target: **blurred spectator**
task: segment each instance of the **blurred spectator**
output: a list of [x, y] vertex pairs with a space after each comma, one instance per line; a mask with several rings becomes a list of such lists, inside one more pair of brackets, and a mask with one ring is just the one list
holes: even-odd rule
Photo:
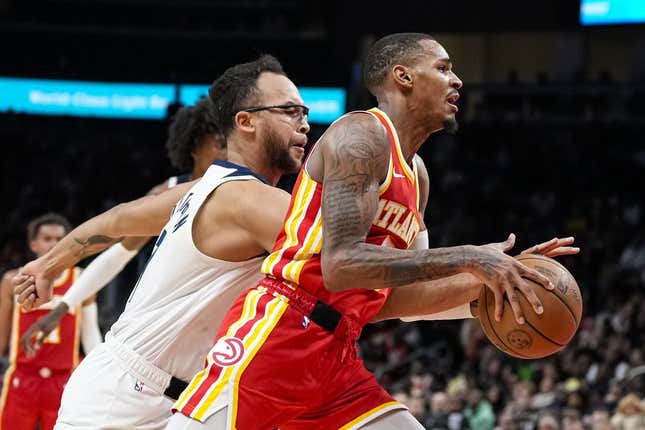
[[612, 430], [610, 422], [609, 412], [605, 408], [600, 408], [594, 410], [591, 415], [589, 420], [590, 422], [590, 426], [591, 430]]
[[613, 428], [617, 430], [640, 430], [645, 429], [645, 409], [641, 403], [640, 399], [634, 394], [629, 394], [622, 398], [618, 405], [616, 414], [613, 415], [610, 422]]
[[486, 430], [492, 430], [495, 425], [495, 416], [491, 405], [483, 396], [482, 392], [477, 389], [473, 389], [468, 393], [467, 404], [464, 414], [471, 429]]
[[537, 430], [560, 430], [560, 426], [558, 420], [556, 416], [550, 413], [546, 413], [540, 415], [538, 419], [537, 426]]
[[438, 392], [431, 395], [431, 405], [430, 412], [424, 423], [426, 428], [441, 430], [449, 429], [449, 424], [448, 420], [449, 414], [449, 402], [448, 395], [444, 392]]

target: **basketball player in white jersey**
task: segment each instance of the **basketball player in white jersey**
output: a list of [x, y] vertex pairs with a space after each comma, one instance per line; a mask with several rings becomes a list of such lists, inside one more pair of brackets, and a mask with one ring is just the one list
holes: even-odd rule
[[[158, 196], [143, 198], [133, 204], [118, 207], [94, 219], [94, 225], [101, 225], [100, 235], [87, 234], [86, 222], [61, 241], [61, 246], [40, 261], [48, 260], [46, 277], [70, 261], [82, 258], [93, 248], [104, 246], [114, 234], [160, 235], [146, 269], [135, 287], [123, 313], [106, 336], [106, 341], [84, 360], [74, 373], [65, 390], [56, 429], [80, 428], [87, 429], [154, 429], [163, 428], [171, 414], [173, 401], [193, 375], [203, 366], [203, 359], [212, 344], [219, 322], [235, 297], [258, 280], [260, 259], [272, 246], [277, 229], [270, 234], [263, 233], [264, 223], [279, 226], [289, 199], [288, 193], [273, 187], [283, 173], [296, 171], [300, 166], [309, 129], [307, 111], [295, 85], [285, 76], [279, 63], [272, 57], [265, 56], [253, 62], [230, 68], [214, 85], [211, 92], [217, 94], [218, 102], [233, 105], [238, 113], [223, 127], [228, 143], [228, 162], [216, 161], [201, 180], [179, 185]], [[136, 212], [137, 216], [131, 224], [120, 223], [119, 212]], [[275, 106], [268, 109], [250, 110], [259, 106]], [[175, 209], [168, 222], [168, 207]], [[26, 307], [40, 303], [27, 300]]]
[[[274, 185], [281, 173], [297, 168], [301, 160], [307, 131], [306, 110], [293, 84], [283, 75], [278, 63], [269, 56], [228, 70], [216, 83], [212, 91], [225, 106], [225, 111], [235, 111], [228, 123], [223, 119], [223, 129], [228, 141], [230, 163], [217, 162], [202, 180], [182, 198], [161, 234], [147, 269], [135, 289], [123, 315], [113, 327], [104, 352], [87, 358], [88, 365], [79, 370], [78, 381], [95, 380], [91, 384], [73, 381], [60, 413], [64, 416], [67, 398], [76, 411], [69, 413], [68, 423], [61, 419], [59, 428], [100, 428], [97, 418], [110, 423], [110, 428], [158, 428], [169, 416], [170, 399], [182, 389], [182, 383], [202, 367], [202, 360], [223, 315], [234, 298], [258, 279], [259, 256], [270, 249], [288, 206], [288, 194], [261, 182], [261, 175]], [[185, 184], [154, 198], [145, 198], [116, 208], [84, 224], [66, 238], [61, 246], [43, 260], [32, 263], [25, 270], [41, 282], [39, 300], [46, 300], [46, 281], [64, 261], [75, 261], [82, 255], [96, 251], [100, 235], [103, 239], [130, 234], [152, 234], [159, 231], [167, 220], [168, 210], [192, 184]], [[31, 285], [18, 288], [24, 302], [33, 290]], [[116, 402], [111, 415], [103, 410], [105, 402]], [[36, 297], [26, 300], [28, 307]], [[116, 361], [122, 368], [113, 369]], [[224, 356], [234, 351], [221, 351]]]
[[[168, 131], [168, 138], [166, 142], [167, 154], [173, 166], [181, 171], [188, 172], [177, 176], [173, 176], [151, 189], [146, 195], [156, 195], [179, 184], [191, 181], [202, 177], [212, 162], [217, 159], [226, 159], [226, 147], [224, 139], [215, 123], [212, 103], [207, 96], [201, 99], [193, 106], [182, 107], [173, 116]], [[33, 354], [40, 346], [49, 333], [56, 328], [66, 313], [98, 292], [117, 276], [131, 259], [135, 257], [142, 247], [149, 241], [150, 237], [129, 237], [109, 248], [91, 262], [64, 296], [61, 302], [48, 313], [33, 324], [25, 333], [21, 340], [21, 345], [26, 352]]]

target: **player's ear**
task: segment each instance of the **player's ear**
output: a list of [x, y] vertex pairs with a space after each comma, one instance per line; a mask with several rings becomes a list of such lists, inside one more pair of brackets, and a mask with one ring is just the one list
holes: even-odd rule
[[254, 132], [255, 130], [254, 116], [248, 112], [240, 111], [234, 116], [235, 127], [242, 131], [249, 132]]
[[407, 88], [411, 88], [412, 86], [413, 78], [410, 70], [408, 67], [401, 65], [395, 65], [392, 69], [392, 75], [394, 80], [397, 85]]

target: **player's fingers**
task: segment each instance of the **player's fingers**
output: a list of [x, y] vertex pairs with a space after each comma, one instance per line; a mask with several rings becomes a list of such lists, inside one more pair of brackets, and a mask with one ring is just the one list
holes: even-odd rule
[[24, 312], [26, 312], [31, 311], [34, 307], [35, 296], [33, 295], [31, 296], [30, 296], [22, 303], [21, 308]]
[[514, 315], [515, 319], [518, 324], [524, 324], [525, 320], [523, 314], [519, 301], [516, 288], [509, 283], [506, 289], [506, 293]]
[[19, 273], [15, 275], [11, 280], [12, 285], [14, 285], [14, 288], [19, 285], [23, 283], [27, 280], [29, 279], [29, 275]]
[[574, 255], [579, 253], [580, 252], [580, 248], [576, 247], [571, 247], [566, 246], [562, 247], [559, 247], [552, 250], [547, 253], [546, 256], [551, 257], [555, 257], [565, 255]]
[[558, 246], [559, 240], [557, 237], [539, 245], [539, 252], [543, 254], [547, 252], [551, 249]]
[[513, 248], [515, 244], [516, 237], [514, 233], [510, 233], [507, 239], [503, 243], [503, 251], [506, 252]]
[[498, 323], [501, 319], [503, 314], [504, 303], [503, 294], [503, 290], [496, 289], [492, 289], [494, 296], [495, 310], [494, 315], [495, 319]]
[[548, 255], [548, 253], [555, 249], [559, 247], [567, 246], [573, 243], [574, 239], [573, 237], [570, 237], [566, 238], [555, 238], [553, 243], [543, 249], [541, 253], [545, 255]]
[[518, 284], [518, 288], [520, 291], [526, 298], [531, 305], [534, 311], [538, 314], [542, 314], [544, 310], [541, 302], [535, 291], [532, 287], [530, 282], [525, 280], [520, 280]]
[[34, 346], [36, 350], [40, 349], [40, 348], [48, 334], [44, 331], [43, 330], [39, 330], [36, 336], [36, 341]]
[[17, 296], [21, 294], [26, 290], [33, 286], [35, 289], [35, 282], [33, 281], [33, 277], [29, 276], [25, 276], [27, 277], [21, 278], [22, 280], [23, 281], [17, 284], [14, 284], [14, 295], [18, 295]]
[[16, 299], [19, 304], [23, 304], [24, 305], [28, 298], [30, 298], [32, 295], [34, 300], [36, 297], [36, 290], [35, 285], [32, 285], [24, 289], [17, 295]]
[[557, 243], [557, 238], [553, 238], [553, 239], [543, 243], [535, 245], [521, 252], [521, 254], [538, 254], [543, 253], [544, 249], [545, 249]]
[[568, 237], [559, 239], [559, 243], [561, 246], [564, 245], [569, 245], [575, 242], [575, 237], [571, 236]]
[[537, 271], [521, 264], [518, 264], [518, 271], [521, 277], [529, 279], [545, 287], [546, 289], [551, 290], [555, 287], [553, 284], [548, 278]]
[[31, 341], [33, 334], [33, 330], [29, 329], [21, 338], [20, 342], [23, 349], [26, 355], [29, 356], [33, 355], [34, 351], [33, 352], [32, 341]]

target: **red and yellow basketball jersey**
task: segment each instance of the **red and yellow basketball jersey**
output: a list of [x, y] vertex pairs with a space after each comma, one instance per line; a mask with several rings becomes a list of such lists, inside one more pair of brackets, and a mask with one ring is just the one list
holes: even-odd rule
[[54, 283], [52, 301], [34, 310], [25, 312], [18, 304], [14, 305], [11, 340], [10, 359], [10, 366], [32, 366], [41, 368], [46, 367], [52, 370], [71, 370], [78, 364], [79, 356], [81, 306], [71, 309], [61, 320], [59, 326], [48, 335], [41, 347], [33, 357], [27, 357], [20, 345], [19, 340], [30, 326], [59, 304], [66, 291], [73, 285], [79, 274], [79, 268], [75, 267], [64, 271]]
[[[272, 253], [262, 263], [262, 272], [267, 275], [305, 289], [323, 301], [331, 305], [343, 314], [354, 318], [363, 324], [368, 323], [378, 312], [389, 295], [390, 289], [376, 290], [360, 288], [361, 279], [356, 280], [356, 289], [334, 293], [325, 289], [321, 270], [320, 254], [322, 245], [322, 222], [321, 207], [323, 186], [309, 177], [306, 168], [302, 168], [293, 191], [290, 205], [283, 228], [279, 234]], [[414, 240], [422, 225], [418, 210], [419, 202], [419, 192], [416, 166], [410, 167], [404, 159], [396, 131], [388, 116], [379, 109], [374, 108], [366, 112], [377, 118], [387, 130], [391, 148], [387, 176], [379, 190], [379, 205], [377, 214], [366, 238], [367, 243], [403, 249], [407, 249]]]

